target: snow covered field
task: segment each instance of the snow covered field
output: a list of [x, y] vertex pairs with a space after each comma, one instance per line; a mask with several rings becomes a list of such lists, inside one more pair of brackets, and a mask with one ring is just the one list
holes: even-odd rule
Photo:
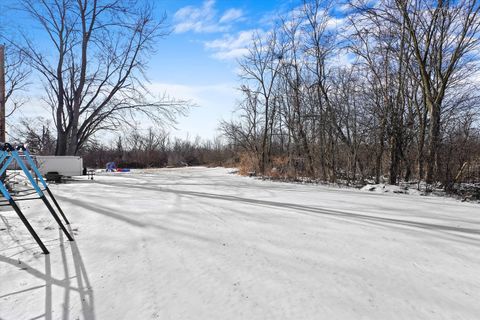
[[39, 201], [22, 202], [21, 206], [52, 253], [44, 256], [15, 214], [5, 208], [0, 214], [0, 320], [43, 319], [422, 319], [480, 319], [480, 206], [442, 198], [372, 193], [308, 185], [300, 185], [261, 181], [229, 174], [227, 169], [183, 168], [156, 170], [117, 175], [97, 176], [93, 182], [87, 181], [51, 186], [71, 222], [76, 241], [68, 242], [57, 229], [56, 224]]

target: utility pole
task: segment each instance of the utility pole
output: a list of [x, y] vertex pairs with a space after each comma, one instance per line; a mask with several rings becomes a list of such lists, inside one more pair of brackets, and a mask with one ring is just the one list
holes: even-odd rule
[[[6, 142], [5, 125], [5, 113], [6, 97], [5, 90], [6, 92], [5, 85], [5, 46], [0, 43], [0, 142]], [[0, 177], [1, 183], [5, 182], [6, 177], [6, 173], [4, 173]]]
[[5, 142], [6, 138], [5, 117], [6, 94], [5, 93], [6, 89], [5, 88], [5, 46], [0, 44], [0, 142]]

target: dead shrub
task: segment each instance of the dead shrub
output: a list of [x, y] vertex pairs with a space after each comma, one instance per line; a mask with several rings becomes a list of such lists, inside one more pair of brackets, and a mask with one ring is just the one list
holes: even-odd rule
[[283, 179], [287, 177], [288, 176], [289, 166], [289, 161], [287, 156], [276, 156], [271, 158], [272, 167], [268, 172], [268, 176], [269, 176], [274, 179]]
[[239, 157], [240, 159], [238, 167], [240, 175], [251, 175], [252, 172], [258, 172], [258, 162], [256, 157], [253, 153], [249, 152], [242, 152]]

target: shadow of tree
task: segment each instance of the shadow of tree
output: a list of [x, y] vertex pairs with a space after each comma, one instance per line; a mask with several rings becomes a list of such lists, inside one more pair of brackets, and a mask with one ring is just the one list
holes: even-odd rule
[[154, 228], [166, 232], [170, 232], [187, 238], [191, 238], [202, 241], [208, 242], [212, 242], [214, 240], [212, 238], [206, 237], [194, 232], [190, 232], [185, 229], [175, 228], [172, 226], [168, 227], [155, 222], [154, 220], [150, 220], [147, 222], [142, 221], [138, 219], [131, 218], [119, 212], [114, 212], [114, 210], [107, 207], [103, 207], [98, 204], [90, 204], [85, 201], [77, 200], [58, 196], [56, 197], [60, 199], [65, 202], [68, 202], [74, 205], [88, 210], [120, 221], [122, 221], [131, 225], [142, 228]]
[[[43, 288], [45, 288], [45, 296], [44, 313], [40, 315], [30, 318], [30, 320], [39, 319], [44, 319], [49, 320], [53, 319], [53, 311], [52, 292], [54, 287], [59, 287], [64, 290], [64, 294], [62, 306], [62, 319], [69, 319], [70, 315], [70, 311], [71, 293], [72, 291], [78, 294], [82, 308], [82, 315], [85, 320], [95, 320], [94, 295], [82, 257], [75, 241], [71, 242], [67, 242], [70, 246], [70, 256], [74, 269], [73, 274], [69, 269], [69, 258], [61, 230], [59, 228], [60, 244], [60, 248], [62, 259], [62, 266], [64, 271], [64, 275], [63, 279], [56, 277], [52, 274], [51, 255], [43, 255], [44, 261], [44, 269], [43, 271], [17, 259], [12, 258], [0, 255], [0, 263], [10, 264], [16, 268], [33, 276], [45, 282], [45, 285], [39, 285], [2, 295], [0, 298], [17, 295]], [[71, 283], [71, 279], [76, 279], [76, 287]], [[70, 226], [69, 226], [72, 236], [74, 236]]]
[[470, 244], [480, 245], [480, 228], [468, 228], [409, 220], [405, 219], [382, 217], [367, 213], [362, 213], [330, 209], [314, 206], [308, 206], [299, 204], [262, 200], [229, 195], [215, 194], [203, 192], [192, 191], [172, 189], [158, 186], [152, 186], [136, 185], [120, 183], [108, 183], [98, 182], [104, 184], [111, 186], [126, 187], [134, 189], [138, 189], [171, 193], [179, 195], [212, 199], [233, 202], [239, 202], [259, 206], [283, 209], [289, 209], [304, 214], [315, 216], [321, 215], [344, 219], [351, 221], [360, 221], [367, 223], [384, 226], [405, 227], [441, 232], [450, 236], [468, 240]]
[[[23, 251], [29, 250], [28, 249], [25, 244], [20, 241], [17, 236], [12, 230], [12, 226], [9, 221], [9, 218], [6, 218], [8, 217], [1, 214], [0, 213], [0, 218], [5, 226], [4, 230], [1, 231], [6, 231], [6, 232], [8, 236], [17, 246], [22, 248], [22, 252]], [[13, 219], [18, 219], [18, 217], [17, 217]]]

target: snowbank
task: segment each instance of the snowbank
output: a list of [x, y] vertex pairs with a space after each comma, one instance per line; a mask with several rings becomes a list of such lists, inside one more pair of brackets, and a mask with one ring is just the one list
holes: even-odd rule
[[388, 193], [403, 194], [418, 195], [422, 195], [424, 194], [420, 191], [416, 189], [411, 189], [411, 188], [394, 185], [380, 184], [368, 184], [366, 185], [359, 190], [364, 191], [379, 193]]

